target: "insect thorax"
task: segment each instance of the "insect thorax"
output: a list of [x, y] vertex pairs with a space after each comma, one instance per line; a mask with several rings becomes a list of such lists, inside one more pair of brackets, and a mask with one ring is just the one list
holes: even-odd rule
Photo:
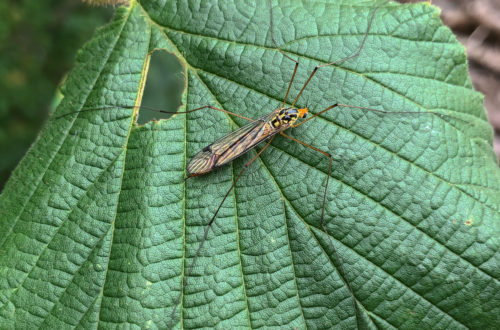
[[299, 117], [301, 118], [305, 116], [299, 113], [299, 109], [293, 108], [283, 108], [275, 110], [276, 114], [269, 121], [272, 127], [276, 129], [284, 129], [289, 127], [294, 124]]

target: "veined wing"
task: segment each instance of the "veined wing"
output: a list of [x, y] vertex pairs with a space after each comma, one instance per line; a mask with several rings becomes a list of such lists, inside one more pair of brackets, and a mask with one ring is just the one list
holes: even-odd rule
[[273, 112], [245, 125], [234, 131], [222, 137], [206, 147], [196, 154], [191, 160], [187, 168], [188, 172], [193, 175], [206, 173], [233, 160], [254, 147], [264, 140], [280, 131], [275, 129], [267, 122], [275, 114]]

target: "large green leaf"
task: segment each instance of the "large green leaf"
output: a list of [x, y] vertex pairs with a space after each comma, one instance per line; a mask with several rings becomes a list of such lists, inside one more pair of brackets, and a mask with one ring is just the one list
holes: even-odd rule
[[[427, 4], [403, 6], [385, 2], [377, 12], [362, 54], [337, 66], [320, 68], [297, 105], [309, 105], [313, 114], [336, 102], [395, 111], [433, 111], [448, 115], [386, 115], [343, 108], [332, 110], [289, 133], [334, 155], [326, 206], [326, 226], [345, 267], [345, 278], [319, 221], [328, 162], [327, 158], [280, 136], [245, 172], [222, 207], [184, 289], [182, 284], [207, 224], [241, 167], [255, 152], [209, 174], [184, 181], [186, 162], [201, 148], [245, 122], [239, 118], [207, 110], [139, 126], [134, 123], [137, 113], [125, 108], [77, 111], [102, 106], [139, 104], [151, 50], [164, 48], [178, 57], [185, 69], [186, 86], [183, 96], [185, 110], [211, 104], [255, 119], [281, 105], [294, 64], [274, 48], [270, 36], [267, 1], [182, 2], [145, 0], [119, 9], [112, 23], [100, 30], [78, 55], [77, 64], [63, 88], [64, 100], [10, 180], [0, 198], [0, 323], [2, 328], [117, 327], [129, 328], [212, 327], [356, 328], [398, 328], [497, 328], [500, 323], [500, 175], [491, 146], [492, 134], [485, 117], [481, 95], [474, 91], [467, 75], [464, 51], [438, 17], [438, 9]], [[301, 62], [289, 102], [315, 66], [348, 56], [359, 48], [376, 2], [341, 0], [334, 3], [282, 1], [274, 3], [275, 37], [285, 52]], [[358, 313], [357, 318], [346, 282], [353, 287]], [[182, 296], [172, 321], [171, 314], [182, 290]]]

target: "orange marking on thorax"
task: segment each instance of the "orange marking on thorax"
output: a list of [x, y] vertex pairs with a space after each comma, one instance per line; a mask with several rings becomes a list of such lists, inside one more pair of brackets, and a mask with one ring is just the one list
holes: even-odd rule
[[302, 118], [308, 114], [308, 108], [306, 107], [304, 108], [302, 108], [298, 109], [298, 115], [301, 119]]

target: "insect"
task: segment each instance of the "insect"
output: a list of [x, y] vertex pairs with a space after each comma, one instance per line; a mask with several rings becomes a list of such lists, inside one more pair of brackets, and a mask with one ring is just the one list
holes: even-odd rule
[[[313, 272], [329, 279], [324, 282], [315, 278], [309, 286], [307, 295], [317, 295], [318, 286], [325, 285], [342, 302], [334, 313], [338, 313], [340, 318], [345, 318], [357, 323], [358, 309], [355, 296], [350, 288], [348, 274], [343, 274], [341, 258], [335, 256], [335, 247], [331, 242], [332, 228], [325, 228], [325, 213], [331, 214], [327, 208], [332, 198], [328, 189], [333, 159], [332, 155], [320, 148], [299, 142], [305, 148], [313, 149], [322, 159], [322, 163], [316, 166], [322, 169], [323, 174], [314, 173], [307, 178], [307, 165], [293, 167], [285, 166], [272, 176], [290, 176], [295, 184], [294, 189], [300, 194], [300, 180], [313, 180], [315, 192], [309, 194], [317, 198], [304, 205], [306, 210], [303, 215], [293, 209], [293, 201], [283, 201], [277, 193], [267, 195], [264, 187], [259, 187], [262, 196], [247, 199], [244, 192], [253, 189], [252, 184], [258, 183], [255, 173], [245, 170], [269, 149], [270, 141], [252, 156], [250, 160], [246, 159], [242, 169], [234, 173], [229, 187], [222, 201], [216, 200], [217, 210], [197, 210], [195, 206], [186, 217], [194, 217], [193, 213], [199, 212], [203, 221], [199, 226], [191, 224], [192, 228], [186, 228], [187, 236], [200, 234], [200, 226], [204, 228], [202, 236], [197, 237], [195, 247], [190, 246], [192, 253], [185, 256], [184, 273], [180, 277], [182, 282], [179, 293], [173, 290], [175, 296], [169, 303], [172, 308], [170, 315], [171, 326], [177, 322], [180, 302], [185, 303], [187, 308], [190, 300], [181, 301], [184, 296], [207, 296], [206, 300], [215, 301], [226, 294], [231, 294], [232, 285], [252, 291], [245, 293], [249, 297], [261, 296], [270, 303], [266, 307], [277, 315], [279, 310], [287, 308], [279, 303], [287, 301], [286, 290], [294, 281], [277, 273], [293, 273], [293, 269], [276, 268], [279, 262], [273, 249], [283, 248], [282, 237], [274, 226], [284, 226], [273, 222], [273, 208], [281, 205], [288, 219], [301, 217], [313, 218], [310, 224], [291, 228], [287, 233], [293, 242], [288, 249], [293, 249], [294, 258], [305, 258], [298, 261], [310, 265]], [[309, 83], [321, 67], [330, 66], [355, 57], [359, 54], [369, 33], [371, 23], [376, 14], [376, 9], [373, 9], [366, 23], [366, 31], [358, 39], [358, 50], [351, 55], [340, 60], [319, 66], [313, 70], [296, 95], [290, 106], [285, 106], [298, 68], [298, 63], [286, 52], [281, 51], [272, 36], [273, 42], [282, 55], [296, 63], [284, 99], [279, 108], [203, 148], [186, 167], [192, 176], [208, 172], [231, 161], [267, 138], [271, 139], [292, 125], [296, 127], [334, 108], [341, 106], [352, 109], [357, 107], [334, 103], [321, 110], [317, 110], [306, 118], [308, 107], [295, 107], [295, 104], [306, 91]], [[239, 242], [242, 267], [245, 267], [249, 274], [244, 284], [235, 285], [230, 275], [224, 270], [233, 268], [223, 248], [211, 245], [209, 234], [211, 228], [217, 231], [217, 225], [216, 218], [227, 218], [223, 208], [229, 197], [233, 203], [239, 197], [241, 203], [252, 202], [260, 197], [266, 201], [259, 201], [260, 208], [253, 211], [269, 217], [268, 223], [252, 224], [252, 214], [237, 214], [238, 218], [247, 218], [239, 222], [237, 238], [256, 234], [262, 241], [259, 247], [250, 246], [243, 239]], [[209, 266], [216, 268], [208, 271], [215, 283], [221, 283], [221, 292], [213, 293], [194, 279], [203, 275], [208, 263], [199, 261], [205, 257], [213, 262]], [[309, 259], [300, 252], [308, 246], [302, 237], [314, 237], [318, 242], [316, 248], [326, 250], [323, 254], [319, 253], [318, 261]], [[337, 272], [323, 273], [320, 263], [327, 262], [336, 266]], [[203, 185], [207, 182], [194, 178], [186, 181], [186, 185]], [[266, 250], [259, 258], [255, 257], [257, 249]], [[375, 109], [358, 107], [371, 112], [382, 111]], [[300, 228], [305, 230], [299, 236], [295, 231]], [[303, 290], [304, 283], [293, 284]], [[213, 258], [206, 257], [205, 252], [214, 254]], [[199, 196], [200, 203], [209, 196]], [[224, 110], [210, 105], [211, 110]], [[291, 187], [280, 186], [280, 190], [287, 190]], [[309, 258], [314, 255], [314, 250], [309, 250]], [[229, 196], [237, 188], [237, 196]], [[224, 311], [220, 302], [214, 303]], [[285, 135], [297, 143], [298, 139]], [[189, 310], [183, 317], [189, 319]], [[187, 111], [192, 112], [202, 110], [199, 108]], [[273, 206], [266, 209], [266, 202]], [[295, 281], [300, 283], [300, 274]], [[328, 225], [335, 221], [328, 219]], [[249, 179], [243, 184], [241, 179]], [[290, 195], [289, 190], [282, 194]], [[271, 22], [271, 34], [274, 34]], [[224, 233], [217, 232], [223, 238]], [[253, 267], [259, 271], [256, 275]], [[331, 198], [327, 204], [326, 198]], [[265, 319], [266, 314], [260, 317]], [[337, 283], [341, 288], [335, 287]], [[212, 311], [207, 311], [210, 316]]]

